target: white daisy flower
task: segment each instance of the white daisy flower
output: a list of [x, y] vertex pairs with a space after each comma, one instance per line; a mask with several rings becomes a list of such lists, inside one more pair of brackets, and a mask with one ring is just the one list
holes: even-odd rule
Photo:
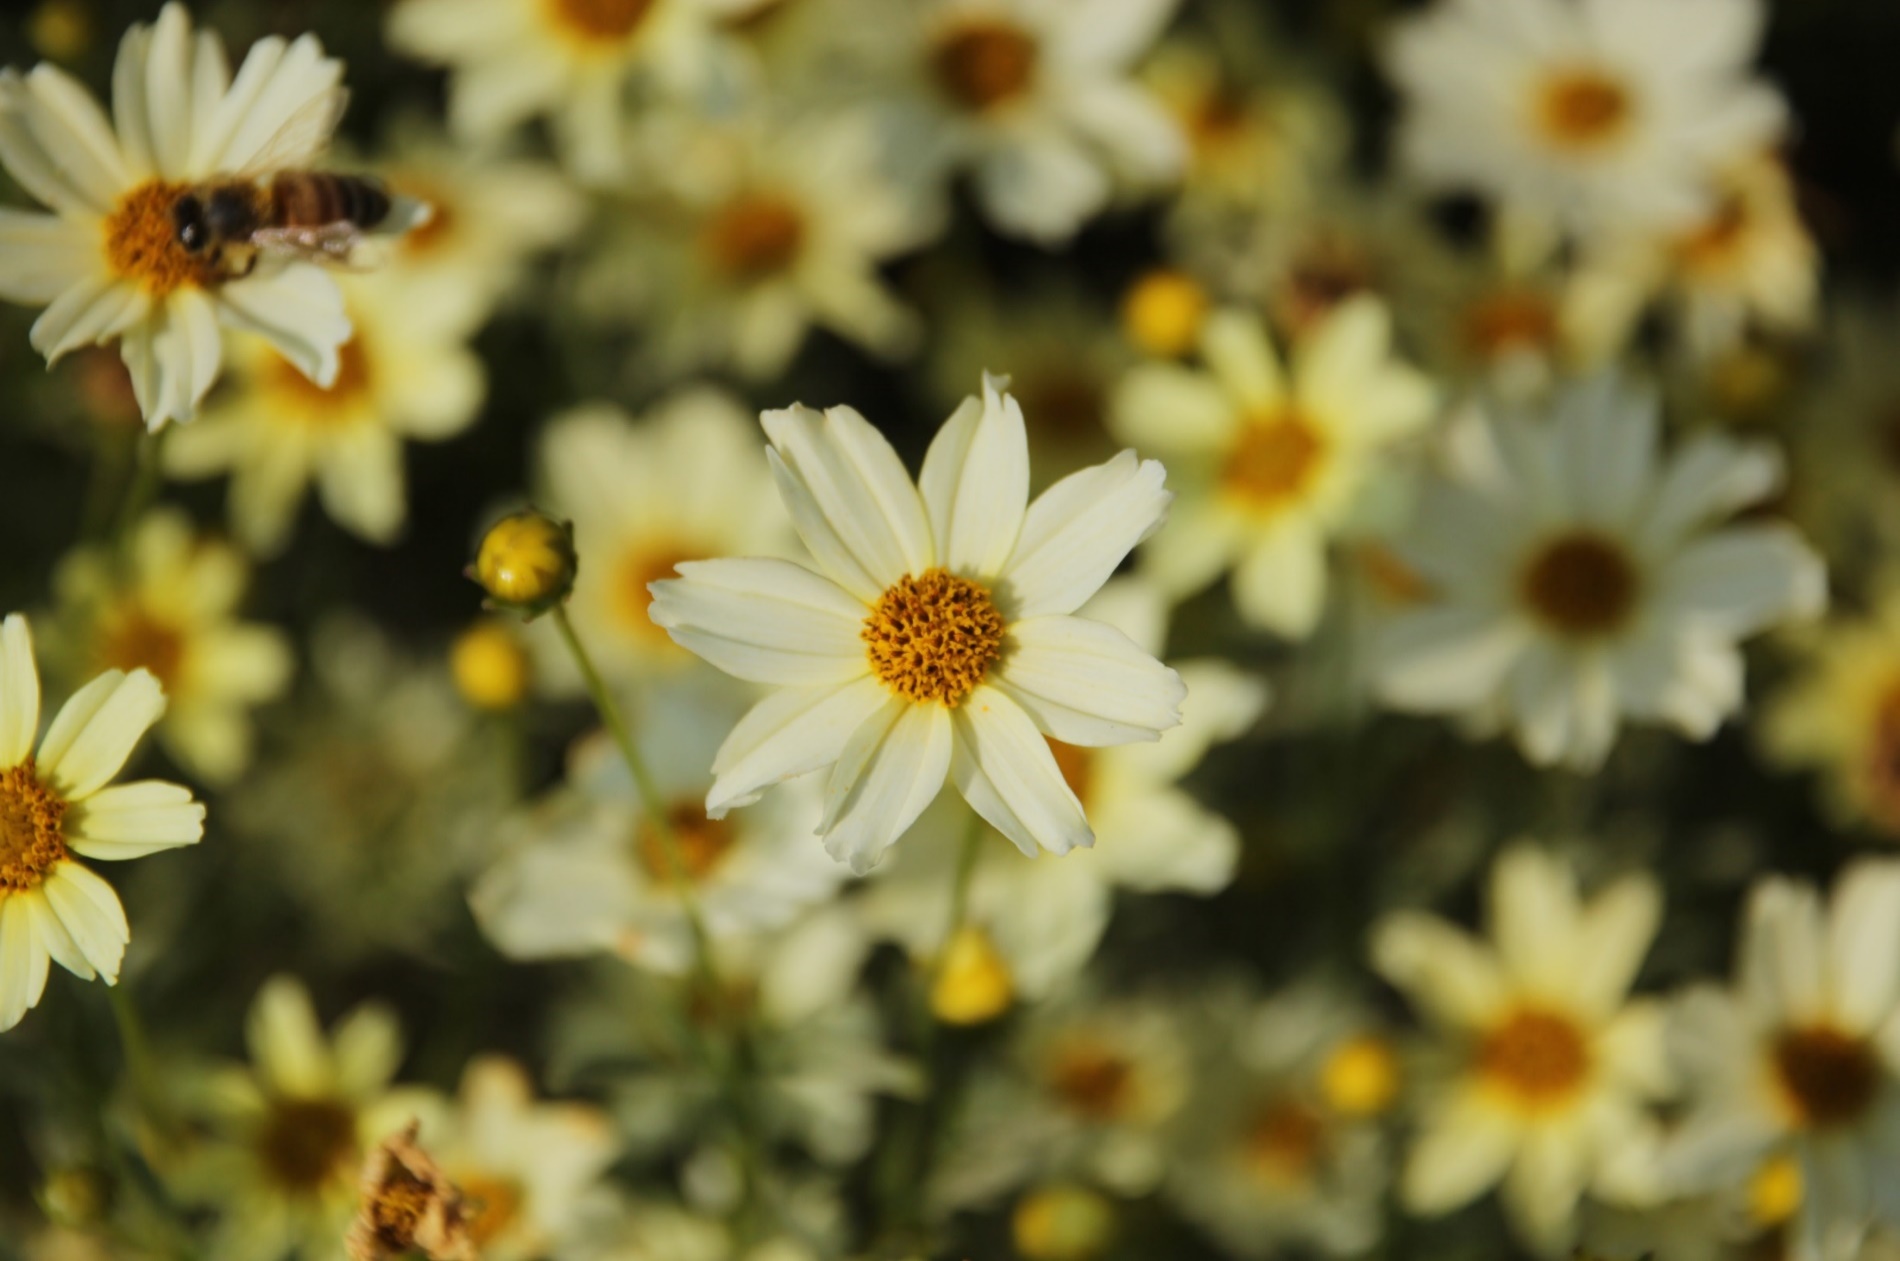
[[1693, 1189], [1732, 1186], [1744, 1181], [1779, 1145], [1792, 1144], [1805, 1190], [1795, 1232], [1798, 1256], [1851, 1256], [1871, 1224], [1900, 1227], [1900, 1191], [1891, 1177], [1900, 1131], [1900, 861], [1860, 861], [1843, 872], [1827, 905], [1811, 885], [1773, 876], [1755, 887], [1737, 951], [1735, 984], [1726, 991], [1702, 986], [1681, 998], [1671, 1025], [1671, 1045], [1691, 1095], [1688, 1113], [1667, 1151], [1664, 1169]]
[[933, 174], [969, 169], [983, 213], [998, 229], [1050, 246], [1061, 244], [1106, 207], [1119, 184], [1153, 187], [1179, 178], [1188, 150], [1177, 124], [1130, 70], [1172, 15], [1177, 0], [933, 0], [894, 8], [879, 6], [858, 24], [863, 38], [880, 46], [873, 55], [895, 79], [884, 106], [899, 160]]
[[1392, 912], [1373, 927], [1373, 966], [1405, 993], [1430, 1023], [1444, 1057], [1445, 1079], [1420, 1086], [1421, 1117], [1401, 1178], [1400, 1197], [1409, 1210], [1434, 1216], [1465, 1205], [1502, 1180], [1504, 1205], [1525, 1240], [1544, 1252], [1557, 1251], [1573, 1233], [1575, 1211], [1581, 1194], [1626, 1195], [1639, 1188], [1655, 1135], [1647, 1104], [1670, 1088], [1662, 1008], [1649, 1000], [1628, 998], [1630, 987], [1656, 933], [1662, 910], [1661, 890], [1647, 875], [1628, 876], [1584, 902], [1572, 874], [1561, 861], [1531, 846], [1518, 846], [1496, 860], [1489, 890], [1490, 942], [1483, 941], [1434, 916], [1414, 911]]
[[[565, 786], [514, 824], [515, 845], [476, 885], [469, 898], [479, 923], [502, 951], [514, 958], [537, 959], [611, 951], [643, 967], [676, 974], [692, 966], [695, 948], [671, 859], [618, 750], [602, 731], [577, 744]], [[803, 909], [830, 896], [845, 873], [808, 841], [821, 811], [817, 783], [798, 782], [755, 809], [729, 818], [709, 819], [704, 806], [709, 762], [746, 705], [730, 684], [716, 688], [681, 680], [647, 690], [640, 708], [642, 754], [666, 803], [666, 820], [704, 923], [715, 941], [784, 926]]]
[[1500, 199], [1506, 208], [1550, 217], [1580, 232], [1623, 225], [1682, 226], [1714, 203], [1713, 177], [1727, 162], [1772, 147], [1786, 121], [1786, 108], [1777, 91], [1747, 74], [1766, 22], [1767, 6], [1758, 0], [1442, 0], [1433, 10], [1401, 22], [1392, 33], [1386, 62], [1406, 102], [1397, 147], [1412, 174], [1430, 185], [1477, 190]]
[[1024, 415], [999, 378], [985, 377], [982, 399], [969, 398], [939, 431], [914, 487], [891, 445], [856, 410], [794, 408], [764, 413], [771, 465], [801, 536], [823, 573], [780, 559], [729, 559], [681, 565], [682, 578], [654, 583], [651, 616], [679, 643], [730, 673], [778, 689], [747, 714], [719, 751], [706, 811], [716, 819], [793, 776], [828, 768], [820, 835], [834, 857], [867, 871], [951, 780], [974, 809], [1024, 851], [1062, 852], [1094, 842], [1080, 802], [1064, 781], [1046, 738], [1088, 748], [1155, 738], [1178, 723], [1182, 681], [1113, 627], [1073, 616], [1133, 547], [1159, 527], [1169, 501], [1161, 466], [1128, 453], [1065, 478], [1028, 504], [1029, 469]]
[[1774, 450], [1703, 432], [1666, 460], [1659, 457], [1657, 400], [1604, 375], [1569, 389], [1544, 416], [1471, 414], [1448, 437], [1443, 475], [1425, 489], [1414, 525], [1396, 545], [1402, 560], [1432, 588], [1424, 602], [1392, 619], [1379, 640], [1376, 688], [1387, 705], [1411, 711], [1465, 714], [1484, 727], [1511, 726], [1527, 759], [1587, 770], [1603, 762], [1624, 717], [1668, 724], [1691, 739], [1707, 739], [1742, 703], [1744, 670], [1738, 640], [1781, 622], [1818, 613], [1826, 600], [1823, 565], [1791, 527], [1773, 522], [1721, 525], [1735, 511], [1765, 499], [1778, 487], [1782, 466]]
[[1366, 503], [1394, 444], [1422, 430], [1434, 416], [1435, 393], [1427, 378], [1392, 357], [1390, 316], [1380, 301], [1364, 296], [1342, 304], [1296, 347], [1290, 369], [1284, 371], [1259, 318], [1234, 309], [1210, 318], [1199, 342], [1205, 370], [1154, 361], [1127, 376], [1113, 402], [1112, 422], [1119, 437], [1167, 458], [1182, 484], [1180, 509], [1144, 554], [1144, 572], [1178, 598], [1202, 588], [1232, 566], [1235, 604], [1247, 622], [1296, 638], [1312, 632], [1325, 606], [1328, 540], [1365, 513]]
[[254, 44], [234, 80], [217, 38], [193, 31], [184, 7], [168, 3], [153, 26], [132, 26], [121, 43], [114, 71], [111, 121], [76, 79], [45, 63], [28, 74], [0, 71], [0, 163], [31, 196], [54, 212], [45, 216], [0, 209], [0, 298], [47, 308], [33, 326], [31, 344], [51, 362], [80, 347], [118, 340], [143, 414], [151, 428], [191, 418], [220, 372], [226, 329], [261, 334], [304, 376], [327, 386], [338, 375], [338, 348], [351, 334], [340, 293], [330, 277], [313, 264], [261, 261], [253, 273], [234, 280], [180, 243], [172, 210], [190, 187], [214, 177], [239, 175], [262, 155], [283, 168], [310, 164], [329, 136], [303, 122], [340, 106], [342, 67], [309, 35], [289, 43], [273, 36]]
[[10, 1029], [41, 999], [52, 962], [89, 981], [96, 975], [115, 985], [130, 931], [117, 893], [77, 859], [124, 860], [198, 842], [202, 835], [205, 811], [185, 787], [153, 780], [112, 785], [139, 741], [165, 712], [164, 690], [149, 671], [107, 671], [82, 688], [60, 710], [34, 751], [40, 715], [40, 687], [28, 622], [16, 613], [0, 622], [0, 1030]]

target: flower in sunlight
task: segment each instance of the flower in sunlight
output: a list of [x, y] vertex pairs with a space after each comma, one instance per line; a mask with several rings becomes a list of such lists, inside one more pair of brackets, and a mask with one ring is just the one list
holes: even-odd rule
[[1772, 147], [1786, 125], [1786, 106], [1776, 89], [1748, 74], [1768, 17], [1761, 0], [1678, 0], [1665, 4], [1609, 0], [1522, 0], [1502, 5], [1480, 0], [1441, 0], [1433, 8], [1398, 23], [1387, 48], [1387, 65], [1405, 101], [1397, 148], [1413, 175], [1433, 187], [1475, 190], [1498, 198], [1508, 209], [1546, 216], [1585, 233], [1631, 226], [1683, 227], [1717, 200], [1714, 177], [1728, 162]]
[[86, 980], [98, 976], [115, 985], [130, 932], [122, 906], [113, 888], [77, 859], [125, 860], [198, 842], [206, 813], [185, 787], [153, 780], [113, 784], [139, 741], [165, 712], [164, 690], [150, 672], [109, 670], [93, 679], [61, 708], [35, 750], [40, 714], [40, 685], [28, 621], [16, 613], [0, 622], [0, 1030], [13, 1028], [41, 998], [53, 962]]
[[1688, 1111], [1665, 1152], [1665, 1172], [1693, 1190], [1740, 1184], [1758, 1171], [1765, 1159], [1792, 1148], [1803, 1192], [1795, 1225], [1795, 1256], [1852, 1256], [1872, 1224], [1900, 1227], [1900, 1198], [1890, 1178], [1892, 1153], [1900, 1148], [1900, 1049], [1893, 1043], [1900, 1007], [1900, 862], [1864, 859], [1843, 869], [1826, 904], [1812, 885], [1779, 876], [1765, 877], [1752, 891], [1736, 952], [1736, 978], [1732, 988], [1698, 985], [1678, 1000], [1669, 1041], [1689, 1096]]
[[1826, 601], [1826, 575], [1820, 560], [1790, 526], [1769, 519], [1729, 525], [1728, 517], [1773, 495], [1782, 477], [1775, 450], [1703, 431], [1667, 457], [1659, 451], [1659, 406], [1654, 396], [1602, 375], [1568, 388], [1543, 415], [1468, 413], [1446, 438], [1443, 473], [1426, 487], [1413, 524], [1394, 544], [1399, 559], [1424, 579], [1432, 594], [1389, 622], [1376, 648], [1377, 690], [1386, 704], [1407, 711], [1464, 714], [1481, 730], [1509, 726], [1530, 761], [1593, 770], [1607, 757], [1624, 717], [1667, 724], [1693, 740], [1705, 740], [1743, 704], [1744, 666], [1738, 640], [1781, 623], [1818, 614]]
[[1180, 721], [1181, 678], [1109, 625], [1073, 615], [1135, 546], [1160, 526], [1169, 502], [1161, 466], [1128, 453], [1065, 478], [1031, 501], [1024, 415], [1001, 379], [985, 376], [982, 397], [968, 399], [937, 433], [914, 486], [891, 444], [853, 408], [793, 408], [765, 413], [770, 463], [799, 533], [822, 572], [777, 559], [725, 559], [680, 565], [680, 578], [653, 583], [652, 617], [675, 641], [729, 673], [776, 689], [746, 715], [718, 751], [706, 812], [717, 819], [794, 776], [826, 769], [825, 808], [817, 830], [830, 854], [859, 871], [868, 870], [950, 781], [976, 811], [1027, 854], [1091, 845], [1094, 834], [1047, 741], [1094, 747], [1154, 739]]
[[[113, 76], [112, 120], [68, 73], [44, 63], [26, 75], [0, 71], [0, 163], [51, 215], [0, 210], [0, 298], [47, 308], [33, 326], [31, 344], [51, 362], [80, 347], [117, 340], [148, 426], [191, 419], [220, 372], [227, 330], [258, 334], [283, 356], [290, 370], [321, 385], [334, 381], [351, 326], [335, 282], [319, 266], [260, 259], [254, 271], [238, 277], [180, 243], [173, 208], [195, 183], [236, 175], [265, 152], [280, 167], [307, 166], [329, 137], [301, 120], [342, 108], [341, 63], [325, 56], [314, 37], [262, 39], [253, 46], [234, 80], [216, 38], [194, 34], [184, 6], [170, 2], [153, 25], [133, 25], [121, 43]], [[273, 144], [281, 132], [297, 150], [278, 153]]]
[[1580, 899], [1573, 874], [1562, 861], [1530, 845], [1518, 845], [1495, 860], [1489, 888], [1489, 941], [1482, 940], [1435, 916], [1410, 910], [1389, 913], [1372, 928], [1373, 966], [1404, 993], [1428, 1022], [1442, 1061], [1443, 1079], [1420, 1082], [1418, 1126], [1401, 1176], [1400, 1199], [1413, 1212], [1435, 1216], [1458, 1208], [1502, 1182], [1504, 1208], [1526, 1242], [1545, 1254], [1560, 1250], [1574, 1233], [1576, 1208], [1582, 1194], [1640, 1198], [1651, 1175], [1657, 1128], [1646, 1107], [1671, 1088], [1661, 1006], [1628, 993], [1659, 926], [1663, 903], [1657, 882], [1646, 873], [1625, 877], [1587, 900]]
[[1145, 552], [1143, 572], [1178, 598], [1202, 588], [1231, 566], [1235, 604], [1247, 622], [1296, 639], [1312, 633], [1326, 605], [1328, 539], [1350, 525], [1386, 468], [1393, 445], [1422, 431], [1434, 415], [1437, 397], [1429, 380], [1391, 355], [1390, 317], [1382, 304], [1369, 297], [1348, 301], [1333, 312], [1295, 350], [1290, 368], [1284, 370], [1259, 318], [1234, 309], [1210, 318], [1199, 340], [1203, 369], [1152, 361], [1126, 376], [1113, 403], [1116, 434], [1169, 460], [1181, 488], [1180, 509]]
[[252, 1003], [244, 1029], [250, 1064], [203, 1068], [179, 1090], [189, 1112], [208, 1126], [212, 1138], [183, 1158], [174, 1175], [177, 1193], [189, 1203], [215, 1205], [222, 1211], [209, 1252], [222, 1258], [277, 1258], [294, 1250], [338, 1249], [357, 1206], [359, 1177], [370, 1149], [413, 1119], [440, 1116], [443, 1103], [429, 1091], [390, 1086], [404, 1050], [394, 1014], [379, 1006], [363, 1005], [341, 1018], [326, 1037], [304, 984], [281, 974], [266, 982]]
[[148, 515], [133, 530], [122, 567], [108, 547], [83, 548], [66, 556], [55, 576], [61, 643], [53, 655], [66, 677], [75, 681], [103, 670], [147, 670], [163, 688], [168, 706], [154, 731], [164, 750], [192, 774], [212, 784], [228, 783], [250, 764], [253, 739], [251, 709], [280, 697], [289, 686], [295, 661], [285, 635], [274, 627], [237, 620], [250, 574], [245, 560], [222, 540], [194, 535], [190, 521], [175, 509], [161, 508]]
[[234, 535], [256, 554], [270, 556], [286, 547], [306, 494], [313, 486], [326, 512], [341, 528], [368, 541], [386, 545], [398, 539], [408, 514], [403, 441], [442, 441], [470, 426], [486, 394], [486, 370], [466, 343], [481, 315], [456, 285], [433, 285], [393, 267], [381, 273], [348, 277], [346, 291], [354, 333], [340, 346], [339, 368], [327, 386], [311, 380], [268, 341], [250, 338], [236, 347], [234, 382], [205, 411], [199, 422], [170, 436], [163, 452], [168, 474], [184, 479], [230, 473], [228, 510]]

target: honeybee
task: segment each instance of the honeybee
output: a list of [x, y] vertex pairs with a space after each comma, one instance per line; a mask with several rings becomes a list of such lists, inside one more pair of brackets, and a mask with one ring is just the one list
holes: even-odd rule
[[271, 255], [338, 266], [360, 266], [359, 249], [373, 231], [398, 232], [427, 221], [429, 207], [394, 195], [376, 178], [309, 169], [321, 155], [347, 103], [347, 93], [340, 88], [319, 97], [292, 116], [241, 171], [186, 187], [172, 204], [171, 214], [177, 245], [229, 280], [249, 275], [261, 256]]

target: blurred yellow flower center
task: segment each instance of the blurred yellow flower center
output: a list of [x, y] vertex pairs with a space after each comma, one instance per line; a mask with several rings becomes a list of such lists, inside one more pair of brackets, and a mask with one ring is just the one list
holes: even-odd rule
[[1125, 335], [1139, 348], [1152, 355], [1171, 358], [1185, 354], [1196, 342], [1209, 304], [1205, 289], [1189, 275], [1169, 269], [1158, 269], [1145, 274], [1131, 289], [1123, 302], [1122, 321]]
[[1093, 750], [1070, 745], [1052, 738], [1046, 738], [1059, 770], [1065, 782], [1078, 799], [1086, 806], [1093, 781]]
[[1027, 1261], [1089, 1261], [1107, 1251], [1114, 1234], [1114, 1209], [1105, 1197], [1082, 1186], [1057, 1185], [1038, 1189], [1020, 1201], [1012, 1215], [1011, 1230], [1017, 1253]]
[[635, 634], [657, 643], [671, 643], [665, 631], [651, 620], [650, 609], [653, 598], [648, 586], [653, 582], [675, 577], [678, 564], [695, 558], [691, 551], [670, 542], [641, 546], [627, 550], [620, 559], [615, 590], [616, 609], [626, 627]]
[[1581, 67], [1555, 72], [1541, 85], [1537, 102], [1537, 119], [1547, 140], [1557, 147], [1572, 150], [1591, 150], [1600, 148], [1626, 131], [1634, 112], [1634, 103], [1624, 85], [1600, 69]]
[[726, 205], [710, 220], [702, 241], [708, 257], [720, 271], [738, 280], [756, 281], [782, 273], [796, 260], [807, 236], [805, 217], [792, 201], [776, 195], [760, 193], [743, 196]]
[[1478, 1076], [1526, 1111], [1536, 1111], [1563, 1104], [1570, 1099], [1586, 1079], [1590, 1068], [1590, 1053], [1585, 1037], [1574, 1021], [1558, 1013], [1526, 1007], [1518, 1009], [1483, 1037], [1476, 1050], [1475, 1065]]
[[987, 933], [972, 925], [960, 928], [945, 947], [941, 967], [930, 996], [932, 1012], [944, 1023], [967, 1026], [985, 1023], [1001, 1015], [1014, 999], [1013, 981], [1007, 965]]
[[571, 32], [587, 41], [616, 42], [626, 39], [640, 26], [657, 0], [547, 0], [555, 20]]
[[957, 104], [973, 112], [989, 111], [1023, 94], [1032, 82], [1039, 52], [1033, 37], [1005, 20], [987, 18], [956, 25], [939, 37], [931, 54], [932, 69], [941, 88]]
[[95, 654], [100, 670], [114, 669], [129, 672], [143, 667], [156, 677], [168, 695], [177, 696], [187, 640], [177, 627], [152, 615], [138, 603], [127, 603], [102, 618], [96, 633]]
[[491, 621], [483, 621], [468, 629], [455, 640], [450, 653], [451, 672], [458, 691], [469, 704], [479, 709], [504, 710], [519, 704], [526, 694], [531, 678], [531, 666], [525, 649], [514, 635], [502, 626]]
[[1369, 1034], [1350, 1038], [1334, 1049], [1324, 1063], [1321, 1074], [1321, 1090], [1329, 1106], [1339, 1113], [1355, 1117], [1376, 1115], [1386, 1110], [1397, 1095], [1399, 1084], [1399, 1067], [1391, 1046], [1383, 1039]]
[[297, 1195], [315, 1195], [333, 1180], [353, 1176], [358, 1155], [355, 1113], [337, 1099], [279, 1098], [272, 1101], [257, 1140], [260, 1161], [279, 1188]]
[[1326, 441], [1298, 412], [1287, 410], [1256, 418], [1243, 427], [1237, 443], [1228, 453], [1221, 475], [1223, 484], [1230, 493], [1256, 512], [1271, 513], [1302, 499], [1326, 455]]
[[208, 257], [187, 252], [178, 242], [173, 207], [191, 186], [152, 180], [128, 192], [104, 221], [106, 260], [118, 277], [140, 283], [154, 299], [162, 298], [187, 285], [209, 288], [222, 278]]
[[1774, 1045], [1773, 1058], [1781, 1093], [1800, 1126], [1822, 1128], [1851, 1124], [1866, 1116], [1878, 1095], [1884, 1073], [1878, 1054], [1868, 1039], [1822, 1024], [1784, 1031]]
[[[678, 863], [689, 883], [700, 884], [720, 867], [737, 842], [736, 832], [728, 821], [708, 818], [700, 801], [676, 803], [667, 813], [677, 851]], [[641, 866], [652, 880], [661, 885], [672, 885], [674, 870], [664, 834], [644, 819], [637, 830], [635, 848]]]
[[1214, 84], [1194, 98], [1181, 115], [1191, 144], [1202, 159], [1211, 158], [1246, 134], [1249, 112], [1247, 98], [1232, 85]]
[[1557, 345], [1559, 331], [1557, 314], [1550, 300], [1540, 293], [1522, 290], [1506, 290], [1483, 295], [1464, 312], [1461, 333], [1466, 352], [1479, 362], [1490, 362], [1512, 353], [1527, 350], [1549, 350]]
[[1677, 257], [1685, 269], [1706, 274], [1723, 272], [1735, 264], [1752, 223], [1748, 203], [1740, 195], [1730, 195], [1723, 198], [1710, 217], [1676, 244]]
[[1747, 1194], [1750, 1218], [1760, 1227], [1769, 1228], [1779, 1226], [1792, 1218], [1803, 1202], [1805, 1191], [1800, 1165], [1793, 1157], [1783, 1154], [1771, 1158], [1762, 1164], [1749, 1180]]
[[1259, 1111], [1247, 1129], [1244, 1145], [1247, 1166], [1260, 1180], [1274, 1186], [1296, 1186], [1308, 1182], [1325, 1146], [1325, 1122], [1313, 1108], [1296, 1099], [1283, 1098], [1275, 1100]]
[[1134, 1067], [1126, 1057], [1091, 1040], [1075, 1039], [1058, 1047], [1047, 1064], [1047, 1082], [1052, 1093], [1072, 1111], [1092, 1121], [1105, 1122], [1116, 1120], [1127, 1113], [1134, 1102], [1135, 1088]]
[[338, 373], [328, 389], [312, 380], [287, 358], [277, 354], [270, 355], [264, 369], [266, 390], [292, 401], [296, 406], [275, 409], [277, 415], [287, 420], [322, 427], [350, 416], [346, 406], [367, 396], [371, 392], [373, 373], [370, 359], [359, 333], [338, 347]]
[[1639, 586], [1638, 572], [1624, 548], [1613, 540], [1593, 532], [1579, 531], [1556, 537], [1540, 546], [1522, 568], [1519, 583], [1521, 599], [1530, 612], [1556, 633], [1577, 637], [1596, 636], [1616, 630], [1626, 619], [1636, 604]]
[[861, 634], [867, 645], [872, 671], [891, 691], [916, 703], [934, 702], [953, 707], [979, 685], [1002, 651], [1005, 624], [986, 587], [937, 567], [918, 575], [905, 575], [883, 593], [864, 622]]
[[32, 757], [0, 774], [0, 892], [19, 892], [37, 888], [57, 864], [67, 856], [62, 827], [67, 803], [39, 781]]
[[507, 1231], [520, 1216], [526, 1198], [524, 1190], [519, 1182], [482, 1173], [472, 1173], [454, 1180], [470, 1205], [468, 1220], [469, 1237], [478, 1250], [486, 1247]]

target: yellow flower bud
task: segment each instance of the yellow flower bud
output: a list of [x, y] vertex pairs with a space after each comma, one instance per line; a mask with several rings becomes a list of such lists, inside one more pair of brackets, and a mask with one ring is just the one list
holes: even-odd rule
[[1207, 294], [1200, 284], [1184, 273], [1167, 269], [1155, 269], [1142, 276], [1125, 296], [1122, 308], [1122, 323], [1125, 334], [1132, 343], [1151, 355], [1168, 358], [1180, 357], [1195, 347], [1209, 304]]
[[33, 11], [28, 21], [27, 30], [28, 39], [40, 56], [57, 61], [72, 62], [79, 58], [90, 46], [93, 40], [94, 24], [89, 8], [78, 0], [44, 0]]
[[531, 667], [525, 648], [511, 631], [494, 621], [484, 620], [473, 625], [455, 640], [450, 651], [451, 672], [459, 692], [472, 707], [487, 710], [507, 710], [517, 705], [524, 699], [530, 683]]
[[493, 606], [536, 616], [563, 602], [571, 591], [578, 567], [570, 525], [530, 508], [504, 517], [490, 528], [482, 540], [476, 560], [468, 574], [486, 590]]
[[1114, 1210], [1107, 1198], [1083, 1186], [1054, 1184], [1037, 1189], [1019, 1201], [1012, 1216], [1012, 1232], [1017, 1253], [1027, 1261], [1088, 1261], [1103, 1254], [1111, 1243], [1114, 1230]]
[[985, 1023], [1001, 1015], [1012, 1003], [1015, 989], [1007, 966], [986, 933], [979, 928], [967, 926], [957, 931], [945, 948], [941, 971], [930, 993], [931, 1009], [940, 1021], [954, 1025], [973, 1025]]
[[1399, 1085], [1399, 1068], [1393, 1050], [1384, 1039], [1368, 1034], [1346, 1040], [1331, 1052], [1321, 1071], [1321, 1089], [1329, 1105], [1337, 1112], [1351, 1116], [1373, 1116], [1386, 1110], [1396, 1096]]
[[1759, 1227], [1768, 1228], [1780, 1225], [1794, 1216], [1804, 1200], [1804, 1182], [1800, 1166], [1792, 1156], [1784, 1153], [1769, 1158], [1755, 1172], [1749, 1181], [1747, 1195], [1750, 1216]]

